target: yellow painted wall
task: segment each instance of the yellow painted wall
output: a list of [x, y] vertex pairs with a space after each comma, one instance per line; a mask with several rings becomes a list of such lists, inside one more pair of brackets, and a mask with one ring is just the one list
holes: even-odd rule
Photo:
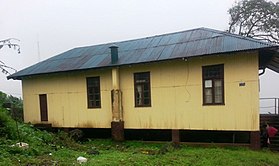
[[[188, 59], [188, 61], [178, 60], [169, 61], [120, 67], [120, 88], [122, 91], [125, 128], [136, 129], [142, 128], [163, 129], [231, 130], [255, 131], [259, 129], [258, 58], [257, 52], [252, 52], [206, 57], [199, 57]], [[105, 69], [103, 70], [58, 74], [46, 76], [27, 78], [23, 80], [24, 117], [26, 122], [40, 123], [39, 108], [39, 99], [38, 95], [46, 93], [48, 95], [49, 117], [49, 122], [56, 127], [79, 127], [102, 128], [111, 128], [110, 123], [112, 118], [111, 111], [111, 95], [110, 90], [112, 89], [111, 74], [111, 69]], [[220, 106], [202, 106], [202, 65], [224, 64], [224, 81], [225, 105]], [[133, 73], [150, 71], [151, 79], [151, 107], [140, 108], [135, 106], [134, 99], [134, 86]], [[100, 75], [101, 81], [101, 89], [102, 109], [87, 109], [86, 88], [86, 77]], [[245, 86], [239, 86], [239, 82], [245, 82]]]
[[[123, 94], [123, 108], [125, 124], [125, 128], [141, 128], [164, 129], [190, 129], [213, 130], [259, 130], [259, 108], [258, 75], [258, 57], [256, 53], [246, 53], [244, 54], [239, 54], [209, 57], [193, 58], [186, 61], [180, 60], [165, 62], [154, 64], [146, 64], [129, 67], [123, 67], [120, 71], [120, 83]], [[221, 106], [203, 106], [202, 101], [202, 65], [213, 65], [215, 64], [224, 64], [224, 81], [225, 105]], [[150, 71], [151, 87], [151, 103], [152, 107], [140, 108], [142, 107], [134, 107], [133, 72]], [[239, 82], [245, 82], [247, 86], [239, 87]]]
[[[110, 128], [111, 118], [112, 114], [111, 113], [111, 70], [98, 70], [96, 71], [92, 71], [57, 74], [53, 74], [45, 76], [27, 78], [22, 81], [24, 106], [24, 118], [25, 122], [40, 123], [39, 94], [47, 94], [48, 106], [48, 123], [52, 123], [52, 126], [57, 127], [78, 127], [101, 128]], [[101, 88], [101, 109], [87, 109], [87, 100], [86, 77], [90, 77], [93, 76], [100, 76]]]

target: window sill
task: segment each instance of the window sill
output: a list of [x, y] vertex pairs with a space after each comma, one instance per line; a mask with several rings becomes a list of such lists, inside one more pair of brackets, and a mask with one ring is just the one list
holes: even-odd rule
[[225, 106], [225, 103], [221, 103], [223, 104], [204, 104], [201, 106]]
[[150, 105], [146, 105], [142, 106], [135, 106], [135, 108], [147, 108], [145, 107], [149, 108], [152, 106]]
[[101, 107], [89, 107], [86, 109], [101, 109]]

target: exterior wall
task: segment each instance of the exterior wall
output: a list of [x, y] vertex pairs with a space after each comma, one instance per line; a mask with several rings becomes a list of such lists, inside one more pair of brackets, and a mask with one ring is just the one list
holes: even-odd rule
[[[120, 71], [120, 83], [123, 94], [123, 108], [125, 128], [141, 128], [164, 129], [185, 129], [208, 130], [233, 130], [250, 131], [259, 130], [259, 109], [258, 64], [258, 56], [253, 53], [232, 54], [228, 55], [193, 58], [186, 61], [180, 60], [150, 64], [137, 65], [130, 67], [123, 67]], [[203, 106], [202, 95], [202, 66], [207, 65], [213, 65], [215, 64], [224, 64], [224, 81], [225, 105], [211, 106]], [[151, 87], [151, 107], [135, 107], [134, 99], [133, 76], [133, 72], [143, 72], [150, 71]], [[245, 82], [245, 86], [239, 86], [239, 82]]]
[[[256, 52], [232, 54], [217, 56], [191, 58], [186, 61], [180, 59], [176, 60], [154, 63], [133, 65], [120, 67], [119, 71], [120, 75], [120, 88], [122, 92], [123, 116], [125, 128], [134, 129], [184, 129], [207, 130], [226, 130], [259, 131], [259, 114], [258, 57]], [[111, 108], [111, 92], [112, 88], [111, 75], [111, 69], [59, 74], [28, 78], [23, 80], [23, 84], [24, 114], [25, 122], [40, 123], [39, 106], [39, 94], [48, 94], [48, 107], [49, 123], [56, 127], [79, 127], [102, 128], [110, 128], [112, 119]], [[224, 64], [224, 81], [225, 105], [211, 106], [203, 106], [202, 99], [202, 66], [215, 64]], [[151, 89], [151, 107], [135, 107], [134, 98], [134, 86], [133, 73], [150, 71]], [[100, 76], [101, 88], [101, 109], [87, 109], [86, 86], [86, 77], [91, 76]], [[241, 82], [245, 82], [245, 86], [238, 86]]]
[[[39, 94], [47, 94], [48, 104], [48, 123], [52, 123], [52, 126], [57, 127], [77, 127], [100, 128], [110, 128], [111, 126], [111, 78], [111, 70], [95, 70], [97, 71], [77, 72], [73, 73], [55, 74], [37, 77], [27, 78], [22, 81], [24, 106], [24, 122], [41, 123], [40, 119]], [[87, 100], [86, 77], [90, 77], [93, 76], [100, 76], [101, 90], [101, 109], [87, 109]]]

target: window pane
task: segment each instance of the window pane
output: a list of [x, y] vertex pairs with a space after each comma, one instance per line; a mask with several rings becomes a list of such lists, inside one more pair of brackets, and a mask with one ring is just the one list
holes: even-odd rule
[[138, 93], [142, 93], [142, 86], [141, 85], [137, 85], [136, 90]]
[[214, 83], [214, 87], [222, 87], [222, 80], [220, 78], [219, 80], [215, 80]]
[[136, 105], [140, 106], [141, 104], [142, 106], [142, 103], [140, 99], [136, 99]]
[[149, 92], [147, 91], [148, 92], [144, 92], [144, 98], [148, 98], [149, 96]]
[[88, 101], [88, 107], [91, 108], [93, 107], [93, 101]]
[[149, 91], [150, 87], [149, 89], [149, 83], [144, 83], [144, 91]]
[[150, 104], [150, 100], [147, 98], [148, 99], [144, 99], [144, 105], [149, 105]]
[[96, 102], [96, 107], [100, 107], [100, 101], [96, 101], [95, 104]]
[[90, 101], [94, 99], [93, 96], [94, 95], [89, 95], [89, 99]]
[[94, 92], [94, 93], [98, 93], [99, 91], [99, 87], [95, 87], [93, 88]]
[[211, 88], [212, 86], [212, 80], [205, 80], [205, 88]]
[[142, 93], [143, 94], [142, 90], [142, 86], [141, 85], [137, 85], [136, 88], [136, 97], [137, 105], [142, 105], [142, 95], [143, 97]]
[[100, 100], [100, 95], [99, 94], [95, 94], [94, 98], [95, 96], [95, 100]]
[[97, 87], [99, 86], [99, 81], [98, 80], [94, 80], [94, 81], [92, 85], [92, 86]]
[[88, 87], [90, 88], [88, 88], [88, 93], [91, 94], [93, 93], [93, 88]]
[[204, 79], [218, 78], [222, 78], [223, 76], [223, 65], [214, 65], [212, 66], [205, 66], [203, 67], [203, 71]]
[[207, 103], [208, 104], [213, 102], [212, 99], [213, 99], [212, 96], [212, 89], [205, 89], [205, 103]]
[[140, 83], [149, 82], [149, 72], [145, 72], [147, 73], [135, 73], [135, 81], [136, 83]]
[[223, 101], [223, 96], [222, 92], [223, 94], [222, 89], [223, 91], [222, 86], [222, 81], [220, 80], [215, 80], [214, 83], [214, 88], [215, 92], [214, 90], [215, 96], [215, 103], [222, 103]]

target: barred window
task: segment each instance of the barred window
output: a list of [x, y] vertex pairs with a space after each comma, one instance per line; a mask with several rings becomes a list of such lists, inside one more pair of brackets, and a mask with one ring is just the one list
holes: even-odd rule
[[144, 72], [142, 73], [134, 73], [134, 86], [135, 102], [135, 106], [138, 107], [150, 107], [151, 105], [151, 99], [150, 82], [150, 72]]
[[202, 67], [203, 81], [203, 104], [206, 105], [223, 105], [224, 103], [224, 65], [222, 64], [220, 65], [204, 66]]
[[88, 108], [101, 108], [101, 101], [100, 84], [100, 77], [88, 77], [87, 79], [86, 77], [87, 85], [87, 94]]

